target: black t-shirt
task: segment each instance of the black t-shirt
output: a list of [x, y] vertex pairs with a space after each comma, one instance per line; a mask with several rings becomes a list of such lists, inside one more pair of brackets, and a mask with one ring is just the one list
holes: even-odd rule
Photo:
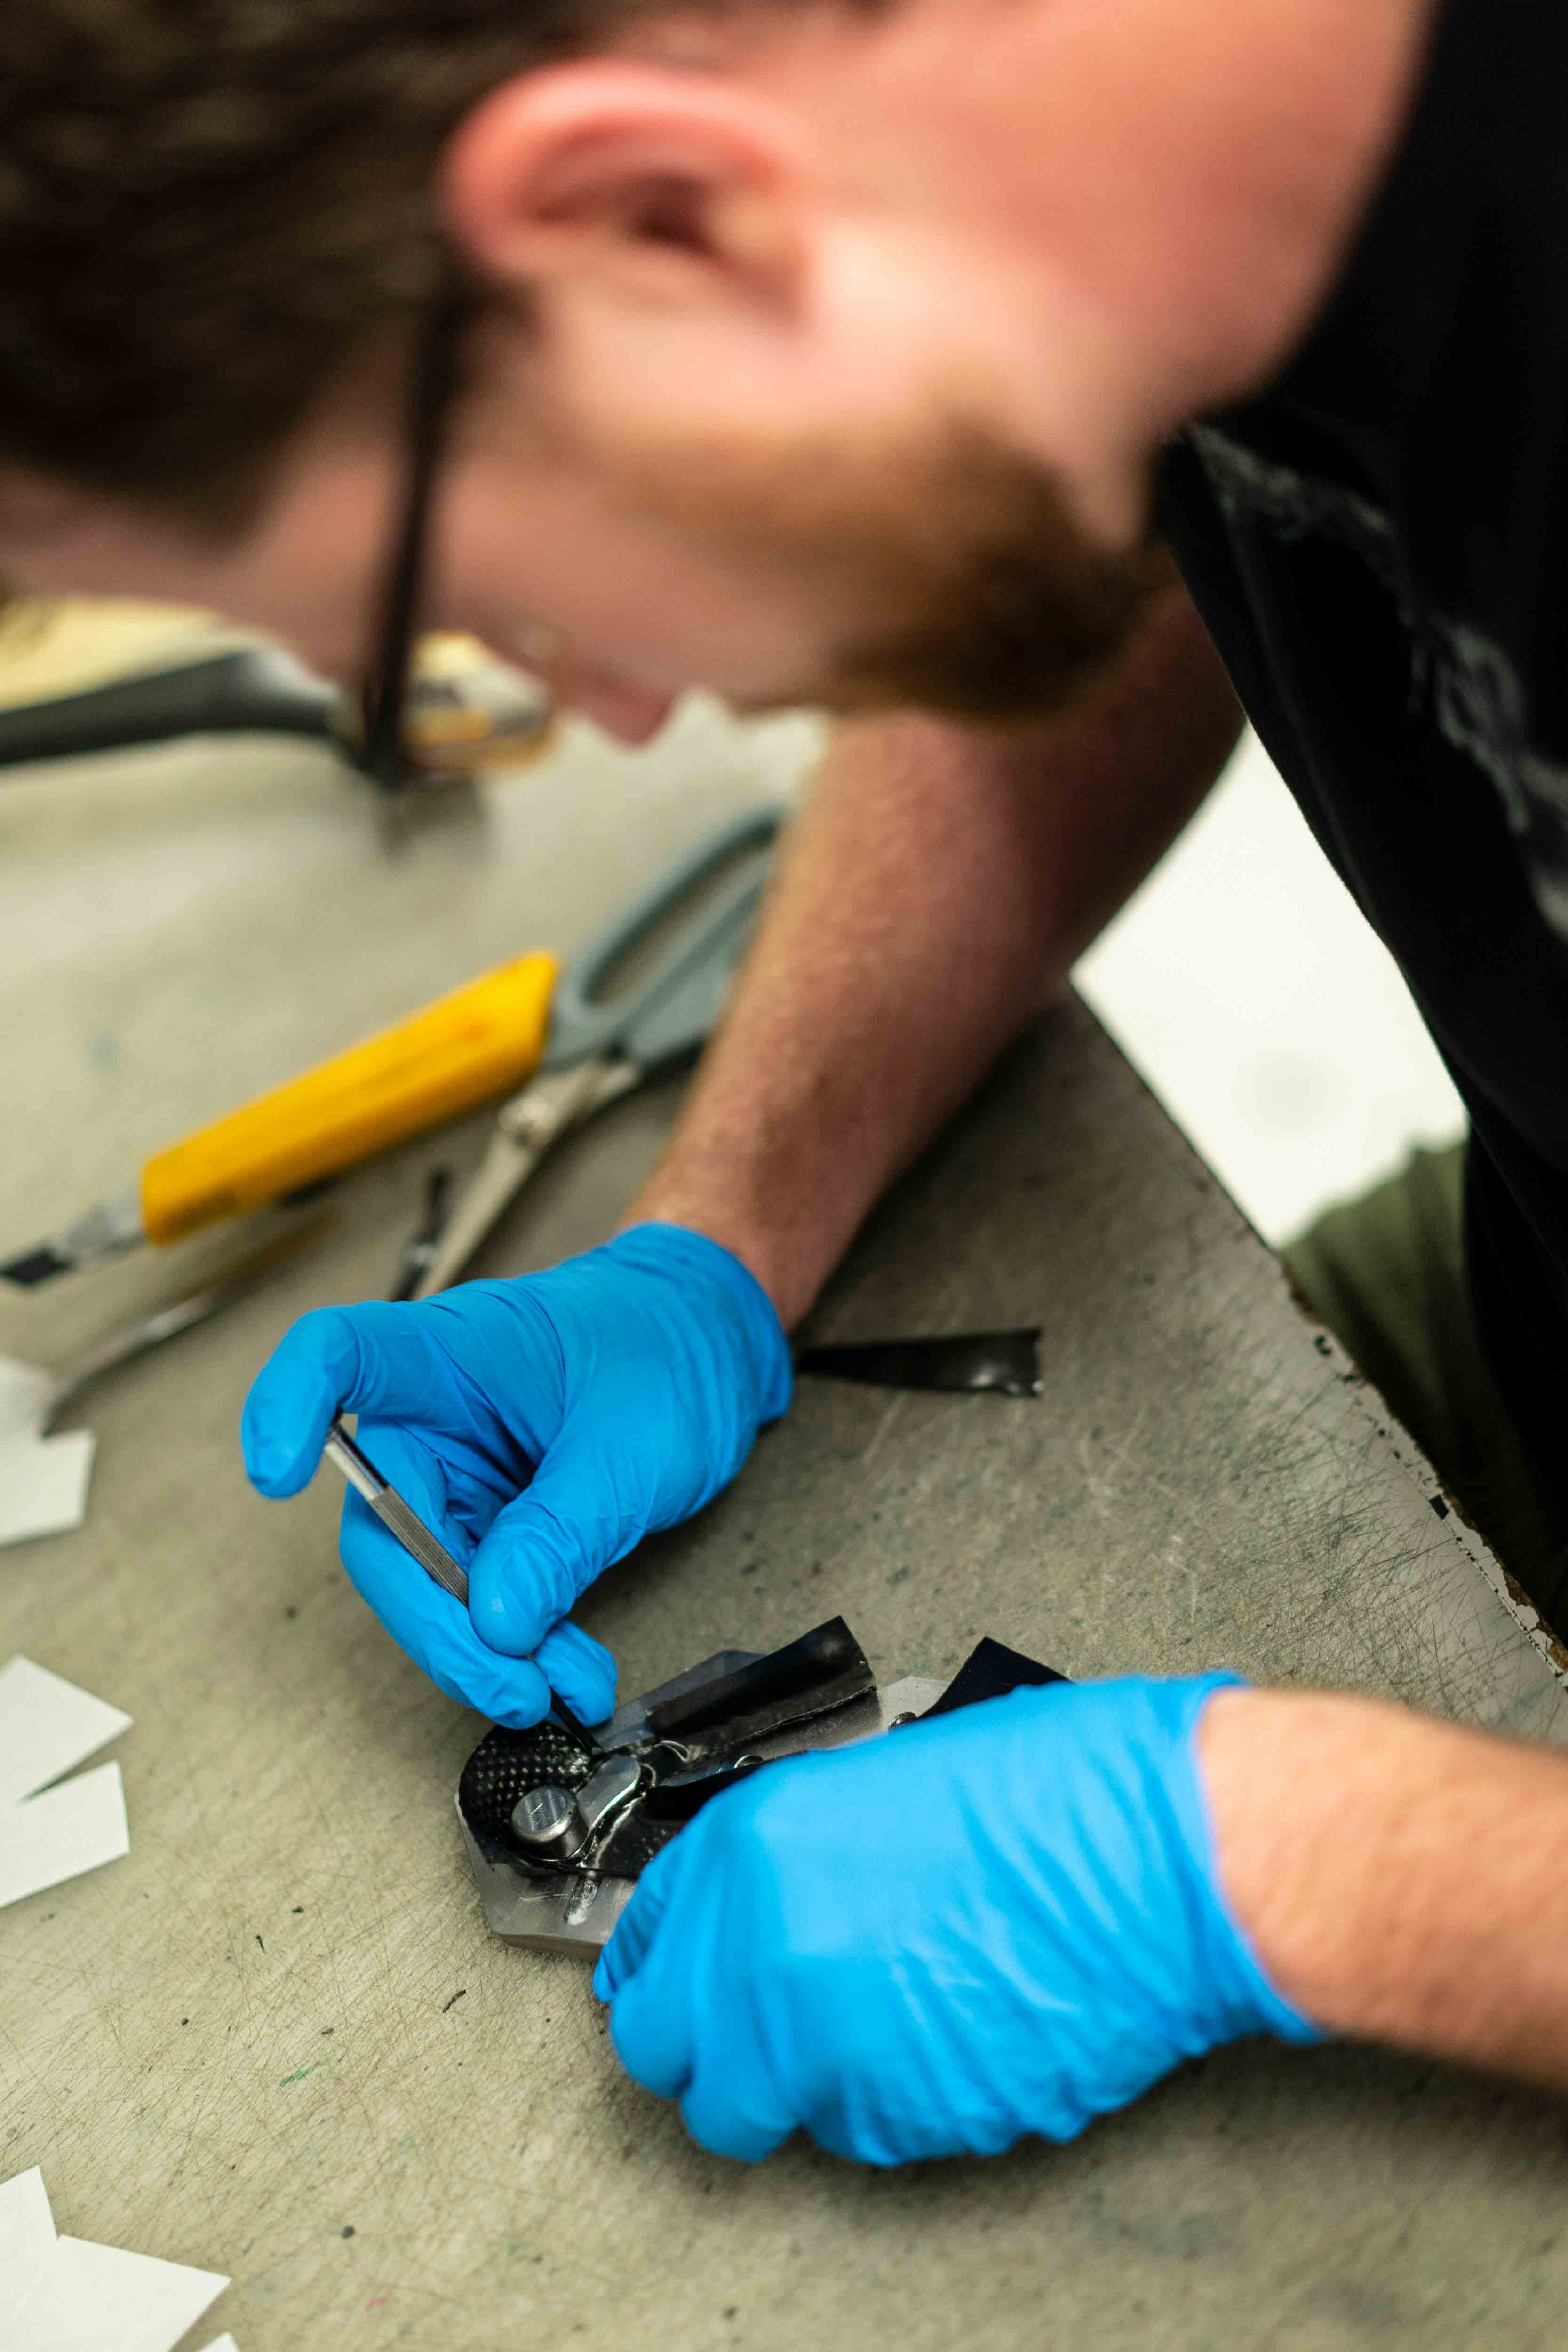
[[1531, 1449], [1563, 1492], [1568, 1377], [1568, 10], [1558, 0], [1448, 0], [1432, 37], [1422, 94], [1332, 298], [1283, 375], [1257, 400], [1192, 427], [1169, 450], [1161, 476], [1161, 519], [1183, 573], [1253, 721], [1324, 849], [1399, 963], [1471, 1115], [1466, 1229], [1471, 1288], [1487, 1351]]

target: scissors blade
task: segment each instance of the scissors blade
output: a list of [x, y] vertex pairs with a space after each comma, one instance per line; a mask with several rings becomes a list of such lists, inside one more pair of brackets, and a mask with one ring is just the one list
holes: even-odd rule
[[484, 1157], [411, 1296], [422, 1301], [456, 1280], [517, 1193], [561, 1135], [636, 1085], [641, 1074], [635, 1064], [617, 1056], [599, 1057], [537, 1077], [502, 1107]]

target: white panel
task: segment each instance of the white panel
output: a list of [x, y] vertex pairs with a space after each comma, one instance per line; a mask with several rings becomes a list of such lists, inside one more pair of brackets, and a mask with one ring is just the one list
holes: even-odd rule
[[12, 1805], [57, 1780], [131, 1727], [131, 1717], [21, 1655], [0, 1667], [0, 1805]]

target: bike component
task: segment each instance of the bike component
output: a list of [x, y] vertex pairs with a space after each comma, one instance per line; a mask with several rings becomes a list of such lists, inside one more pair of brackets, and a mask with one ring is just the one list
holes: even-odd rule
[[839, 1617], [773, 1654], [724, 1651], [616, 1710], [595, 1751], [550, 1721], [522, 1732], [492, 1728], [468, 1759], [456, 1795], [458, 1819], [489, 1926], [500, 1938], [537, 1950], [593, 1955], [606, 1942], [641, 1870], [701, 1807], [742, 1779], [806, 1751], [838, 1747], [1028, 1684], [1061, 1679], [1053, 1671], [992, 1641], [982, 1642], [952, 1682], [910, 1676], [879, 1690], [863, 1651]]

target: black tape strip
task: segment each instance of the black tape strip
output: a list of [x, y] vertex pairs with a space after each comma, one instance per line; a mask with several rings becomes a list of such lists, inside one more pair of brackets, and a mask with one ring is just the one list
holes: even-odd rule
[[910, 1338], [804, 1347], [795, 1357], [795, 1370], [801, 1373], [916, 1391], [1033, 1397], [1039, 1394], [1038, 1349], [1039, 1326], [1005, 1332]]
[[784, 1649], [648, 1709], [647, 1728], [656, 1740], [679, 1740], [692, 1762], [742, 1751], [749, 1743], [798, 1722], [810, 1720], [874, 1689], [874, 1676], [868, 1660], [842, 1617], [836, 1617]]
[[1007, 1694], [1019, 1687], [1045, 1685], [1068, 1680], [1059, 1673], [987, 1637], [978, 1643], [946, 1690], [921, 1719], [925, 1720]]
[[[746, 1775], [731, 1770], [691, 1775], [655, 1791], [633, 1808], [616, 1827], [605, 1849], [596, 1858], [595, 1868], [608, 1874], [635, 1877], [706, 1802]], [[919, 1720], [924, 1720], [1006, 1695], [1016, 1688], [1064, 1683], [1068, 1679], [1057, 1671], [988, 1637], [979, 1643], [939, 1699]], [[785, 1756], [760, 1768], [770, 1771], [793, 1759]]]

